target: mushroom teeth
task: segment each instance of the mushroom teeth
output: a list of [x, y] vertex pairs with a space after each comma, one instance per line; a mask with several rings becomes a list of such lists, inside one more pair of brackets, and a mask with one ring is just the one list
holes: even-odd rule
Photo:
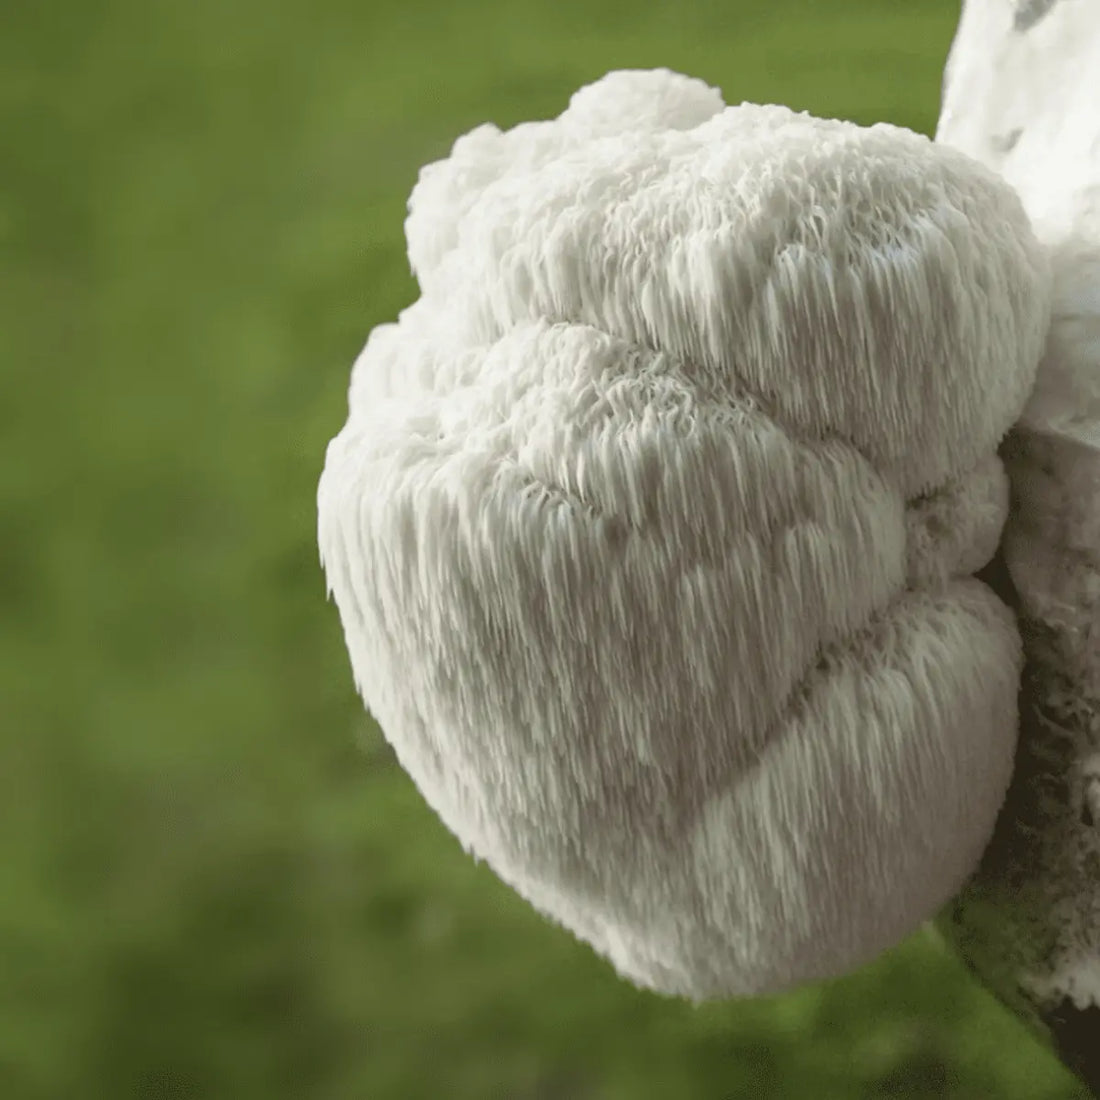
[[466, 847], [541, 911], [586, 941], [635, 984], [695, 999], [773, 992], [854, 969], [910, 934], [964, 885], [988, 841], [1012, 771], [1021, 645], [1012, 613], [972, 574], [992, 557], [1009, 500], [996, 448], [1030, 393], [1049, 315], [1049, 271], [1015, 194], [979, 164], [900, 128], [822, 120], [774, 106], [728, 106], [704, 83], [662, 70], [613, 73], [577, 93], [561, 117], [501, 131], [486, 125], [457, 140], [450, 157], [421, 171], [405, 228], [422, 298], [370, 337], [353, 370], [347, 424], [330, 445], [318, 494], [320, 547], [361, 695], [424, 797]]

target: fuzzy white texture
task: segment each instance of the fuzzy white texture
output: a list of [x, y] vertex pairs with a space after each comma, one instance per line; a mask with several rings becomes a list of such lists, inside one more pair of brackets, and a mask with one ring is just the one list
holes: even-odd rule
[[992, 556], [1007, 510], [1007, 483], [994, 449], [1027, 400], [1047, 324], [1048, 270], [1015, 194], [969, 158], [896, 127], [827, 122], [774, 106], [724, 106], [717, 90], [665, 70], [614, 73], [576, 93], [562, 117], [502, 131], [486, 125], [458, 140], [449, 158], [424, 169], [410, 200], [408, 251], [423, 294], [396, 322], [375, 329], [353, 371], [347, 424], [330, 445], [319, 490], [319, 542], [361, 695], [426, 799], [458, 838], [537, 908], [585, 939], [636, 984], [694, 999], [770, 992], [849, 971], [902, 940], [956, 892], [977, 864], [1006, 791], [1014, 754], [1020, 645], [1012, 614], [971, 573]]
[[1040, 241], [1049, 248], [1053, 278], [1052, 316], [1046, 346], [1031, 395], [1005, 452], [1018, 505], [1004, 535], [1005, 557], [1020, 597], [1022, 614], [1049, 628], [1049, 652], [1043, 655], [1092, 698], [1100, 698], [1100, 241], [1100, 6], [1083, 1], [1041, 5], [1022, 34], [1018, 28], [1021, 12], [999, 0], [967, 0], [948, 66], [944, 104], [936, 139], [973, 157], [999, 173], [1019, 194]]
[[[996, 989], [1022, 989], [1048, 1013], [1069, 1044], [1086, 1044], [1085, 1033], [1061, 1014], [1065, 998], [1082, 1010], [1100, 1007], [1100, 766], [1100, 343], [1100, 5], [1088, 0], [1019, 4], [998, 0], [966, 0], [949, 61], [937, 139], [995, 169], [1019, 194], [1040, 242], [1049, 249], [1053, 279], [1052, 321], [1031, 397], [1000, 452], [1010, 477], [1014, 505], [1001, 542], [1027, 639], [1028, 705], [1034, 716], [1016, 790], [1022, 794], [1006, 811], [1013, 835], [1028, 838], [983, 866], [971, 906], [966, 898], [954, 916], [972, 960]], [[1000, 897], [996, 937], [991, 939], [987, 898]]]

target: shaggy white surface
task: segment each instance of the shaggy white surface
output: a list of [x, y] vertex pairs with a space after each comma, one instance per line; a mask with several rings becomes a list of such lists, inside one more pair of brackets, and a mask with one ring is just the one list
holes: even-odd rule
[[777, 990], [859, 966], [912, 931], [960, 887], [984, 849], [1012, 769], [1021, 647], [1011, 613], [969, 574], [992, 556], [1007, 511], [1007, 485], [994, 449], [1027, 400], [1047, 325], [1048, 268], [1013, 192], [968, 158], [894, 126], [866, 128], [753, 105], [725, 108], [717, 91], [673, 72], [617, 72], [578, 92], [560, 118], [503, 132], [486, 125], [458, 140], [450, 157], [424, 169], [409, 204], [408, 249], [423, 295], [396, 323], [375, 329], [353, 371], [348, 423], [330, 446], [319, 491], [319, 542], [362, 696], [425, 797], [463, 844], [541, 910], [585, 939], [635, 983], [697, 999]]
[[[1010, 475], [1015, 505], [1002, 537], [1004, 556], [1026, 624], [1029, 704], [1037, 716], [1023, 762], [1021, 796], [1008, 810], [1009, 835], [1028, 837], [988, 863], [956, 916], [972, 958], [997, 990], [1024, 988], [1060, 1021], [1064, 997], [1081, 1009], [1100, 1007], [1100, 808], [1095, 805], [1100, 779], [1100, 108], [1100, 5], [1086, 0], [1017, 4], [1002, 0], [966, 0], [949, 61], [937, 141], [961, 150], [995, 170], [1017, 190], [1041, 243], [1050, 250], [1053, 285], [1052, 319], [1034, 390], [1001, 452]], [[1077, 1020], [1063, 1025], [1070, 1044], [1085, 1042]], [[990, 922], [989, 898], [998, 899]]]

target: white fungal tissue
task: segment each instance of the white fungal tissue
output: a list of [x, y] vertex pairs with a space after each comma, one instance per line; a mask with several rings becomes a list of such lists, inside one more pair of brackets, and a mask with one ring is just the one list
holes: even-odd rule
[[485, 125], [458, 139], [449, 158], [423, 168], [408, 205], [407, 248], [423, 294], [396, 322], [375, 328], [353, 369], [347, 424], [329, 446], [319, 492], [319, 544], [361, 695], [421, 792], [459, 841], [543, 913], [584, 939], [635, 984], [697, 1000], [771, 992], [852, 970], [912, 933], [965, 883], [987, 843], [1012, 770], [1021, 651], [1013, 615], [973, 574], [993, 556], [1009, 504], [997, 447], [1029, 397], [1050, 311], [1048, 266], [1012, 189], [968, 157], [903, 129], [816, 119], [778, 106], [730, 106], [702, 82], [663, 70], [613, 73], [577, 92], [560, 118], [501, 130]]

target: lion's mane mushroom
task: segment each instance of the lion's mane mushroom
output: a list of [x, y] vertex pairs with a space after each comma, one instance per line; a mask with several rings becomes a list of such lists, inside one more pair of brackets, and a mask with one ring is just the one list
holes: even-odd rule
[[361, 694], [419, 789], [459, 840], [541, 911], [584, 938], [636, 984], [696, 999], [774, 991], [853, 969], [911, 933], [964, 884], [988, 840], [1011, 773], [1021, 646], [1011, 612], [971, 574], [992, 556], [1009, 502], [996, 447], [1028, 398], [1048, 321], [1048, 271], [1019, 202], [1006, 184], [964, 156], [902, 129], [822, 120], [775, 106], [724, 106], [717, 90], [664, 70], [614, 73], [578, 92], [560, 118], [503, 131], [484, 125], [458, 140], [450, 157], [424, 169], [412, 195], [406, 235], [422, 298], [371, 336], [353, 371], [347, 424], [330, 445], [319, 491], [319, 541]]

